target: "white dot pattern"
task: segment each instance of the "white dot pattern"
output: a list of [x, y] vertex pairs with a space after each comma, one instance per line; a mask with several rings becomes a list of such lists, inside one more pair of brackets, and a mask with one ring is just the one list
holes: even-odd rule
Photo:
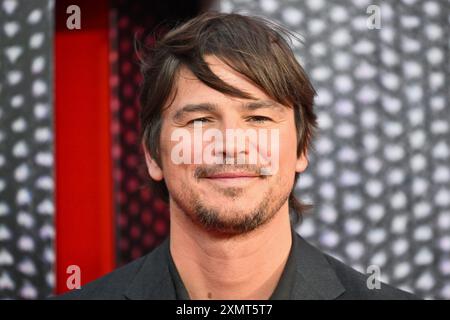
[[53, 253], [54, 249], [53, 166], [53, 158], [51, 68], [53, 25], [53, 0], [43, 0], [24, 1], [10, 0], [0, 0], [0, 73], [2, 77], [0, 81], [0, 299], [28, 299], [45, 298], [53, 292], [54, 284], [54, 268]]

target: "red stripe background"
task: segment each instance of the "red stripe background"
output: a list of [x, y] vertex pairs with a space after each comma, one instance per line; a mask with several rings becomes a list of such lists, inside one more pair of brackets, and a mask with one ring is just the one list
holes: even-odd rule
[[[56, 2], [55, 62], [55, 125], [56, 141], [55, 145], [56, 203], [56, 275], [57, 293], [67, 291], [66, 280], [68, 276], [66, 270], [69, 265], [78, 265], [81, 269], [81, 284], [86, 283], [112, 270], [115, 266], [114, 233], [115, 226], [112, 193], [112, 165], [111, 154], [109, 72], [109, 1], [60, 0]], [[81, 30], [67, 30], [66, 25], [67, 14], [66, 8], [74, 3], [81, 8]]]

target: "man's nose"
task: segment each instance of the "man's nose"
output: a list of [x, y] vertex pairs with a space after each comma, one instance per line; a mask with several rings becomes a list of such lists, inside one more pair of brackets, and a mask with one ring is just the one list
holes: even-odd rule
[[221, 121], [219, 123], [219, 127], [220, 125], [219, 131], [220, 129], [225, 136], [226, 130], [228, 130], [245, 129], [243, 121], [237, 117], [235, 116], [230, 116], [226, 117], [223, 117]]
[[245, 121], [232, 117], [224, 119], [222, 122], [219, 129], [222, 133], [223, 139], [223, 143], [215, 149], [215, 156], [222, 156], [224, 160], [227, 164], [235, 163], [241, 163], [241, 164], [246, 162], [246, 158], [249, 154], [249, 148], [255, 148], [255, 142], [249, 140], [246, 134], [246, 130], [248, 129], [245, 125]]

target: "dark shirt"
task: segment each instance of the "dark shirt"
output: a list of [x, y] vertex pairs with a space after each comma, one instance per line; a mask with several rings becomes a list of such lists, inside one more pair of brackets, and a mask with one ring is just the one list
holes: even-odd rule
[[[293, 231], [291, 228], [292, 242], [290, 252], [280, 279], [269, 300], [287, 300], [291, 299], [291, 293], [294, 286], [296, 280], [295, 273], [295, 265], [296, 255], [298, 252], [298, 239], [294, 235]], [[176, 298], [178, 300], [190, 300], [190, 297], [173, 260], [173, 259], [171, 254], [169, 250], [168, 259], [168, 264], [171, 277], [175, 288]]]
[[[418, 297], [383, 283], [379, 289], [370, 289], [367, 284], [368, 275], [359, 272], [330, 256], [323, 253], [292, 230], [293, 240], [288, 260], [279, 282], [270, 299], [317, 300], [352, 299], [379, 300], [402, 299], [400, 300], [418, 299]], [[170, 266], [170, 247], [168, 238], [150, 253], [94, 281], [82, 286], [81, 290], [73, 290], [63, 295], [56, 297], [56, 299], [141, 299], [156, 299], [169, 300], [189, 298], [179, 276], [174, 271], [174, 265]]]

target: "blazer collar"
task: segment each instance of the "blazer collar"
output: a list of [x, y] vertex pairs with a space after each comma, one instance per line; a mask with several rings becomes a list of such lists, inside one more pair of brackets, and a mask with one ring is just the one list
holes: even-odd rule
[[293, 252], [296, 263], [296, 272], [293, 289], [292, 288], [291, 299], [296, 300], [333, 300], [343, 294], [345, 290], [334, 270], [322, 252], [310, 244], [293, 230]]
[[[330, 300], [335, 299], [344, 293], [345, 291], [334, 270], [322, 252], [310, 244], [299, 235], [292, 228], [293, 240], [293, 250], [290, 250], [294, 256], [296, 267], [296, 272], [293, 279], [294, 283], [291, 295], [291, 299], [296, 300], [317, 300], [321, 299]], [[125, 297], [129, 299], [146, 300], [172, 300], [176, 299], [176, 294], [174, 284], [172, 280], [168, 265], [169, 251], [169, 237], [164, 242], [150, 253], [144, 260], [141, 267], [136, 274], [124, 293]]]
[[166, 238], [162, 243], [149, 254], [146, 257], [140, 268], [126, 290], [124, 294], [126, 298], [134, 300], [175, 300], [176, 298], [175, 288], [168, 268], [169, 238]]

